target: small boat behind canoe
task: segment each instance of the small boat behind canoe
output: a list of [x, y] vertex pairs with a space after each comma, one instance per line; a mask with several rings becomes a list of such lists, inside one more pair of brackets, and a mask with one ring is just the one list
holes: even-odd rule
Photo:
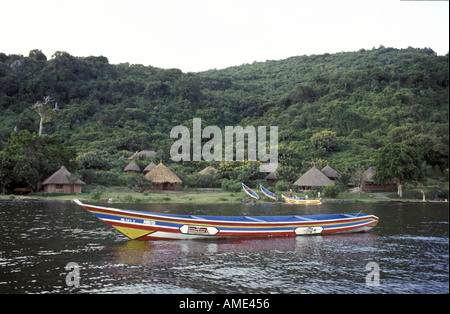
[[113, 227], [131, 239], [147, 240], [164, 239], [190, 239], [214, 237], [222, 238], [243, 237], [291, 237], [303, 235], [309, 235], [363, 232], [371, 230], [378, 223], [378, 217], [362, 213], [313, 215], [300, 216], [296, 215], [284, 216], [214, 216], [182, 215], [146, 212], [128, 210], [84, 204], [75, 198], [73, 201], [107, 224]]
[[277, 196], [273, 193], [266, 189], [260, 184], [260, 188], [262, 193], [267, 197], [275, 201], [277, 201], [278, 200]]
[[292, 204], [314, 204], [318, 205], [322, 204], [322, 201], [320, 200], [313, 200], [294, 198], [283, 195], [282, 196], [283, 200], [287, 203]]
[[244, 190], [246, 194], [250, 197], [258, 200], [260, 198], [259, 195], [243, 183], [242, 184], [243, 190]]

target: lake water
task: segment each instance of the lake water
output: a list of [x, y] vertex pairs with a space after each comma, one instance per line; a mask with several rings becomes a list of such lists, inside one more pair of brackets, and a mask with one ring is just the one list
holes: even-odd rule
[[380, 217], [379, 225], [368, 233], [287, 238], [254, 239], [155, 241], [149, 242], [131, 241], [75, 204], [59, 202], [4, 202], [0, 203], [0, 293], [162, 293], [166, 294], [233, 293], [241, 294], [354, 293], [428, 293], [449, 293], [449, 204], [410, 203], [398, 204], [323, 204], [319, 206], [276, 204], [225, 204], [211, 205], [179, 204], [112, 204], [111, 207], [148, 211], [200, 215], [290, 215], [362, 212]]

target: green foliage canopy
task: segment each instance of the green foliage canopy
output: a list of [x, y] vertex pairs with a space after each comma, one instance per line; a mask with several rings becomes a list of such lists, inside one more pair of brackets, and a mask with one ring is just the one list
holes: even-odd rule
[[404, 184], [408, 182], [419, 182], [423, 180], [422, 161], [419, 154], [416, 149], [413, 148], [401, 143], [392, 143], [378, 150], [375, 160], [375, 165], [376, 169], [375, 178], [377, 182], [385, 183], [393, 180], [396, 182], [398, 189], [398, 195], [402, 198], [402, 189]]
[[[280, 148], [281, 176], [290, 182], [316, 160], [322, 159], [338, 170], [361, 164], [373, 165], [378, 150], [392, 143], [401, 143], [414, 148], [421, 159], [443, 171], [448, 168], [448, 128], [449, 89], [448, 56], [438, 56], [430, 49], [394, 49], [381, 46], [371, 50], [293, 57], [282, 60], [273, 60], [196, 73], [184, 73], [177, 69], [165, 69], [125, 63], [113, 65], [103, 56], [76, 57], [60, 50], [48, 59], [39, 49], [31, 50], [28, 56], [0, 54], [0, 150], [12, 146], [8, 139], [17, 131], [27, 130], [31, 134], [39, 130], [39, 118], [30, 106], [48, 95], [57, 102], [59, 109], [45, 125], [45, 133], [52, 134], [58, 132], [66, 148], [70, 147], [79, 154], [91, 151], [105, 152], [79, 159], [81, 168], [87, 166], [86, 171], [104, 171], [112, 176], [120, 167], [112, 159], [122, 159], [124, 152], [149, 149], [161, 152], [161, 161], [170, 163], [169, 150], [173, 141], [169, 136], [171, 128], [177, 125], [191, 126], [193, 117], [202, 118], [202, 125], [217, 125], [222, 129], [226, 126], [279, 126], [279, 144], [295, 151], [295, 158], [287, 158]], [[244, 177], [245, 170], [226, 175], [233, 178]], [[330, 131], [326, 137], [323, 130]], [[5, 154], [13, 153], [10, 148]]]
[[9, 178], [4, 185], [12, 184], [13, 186], [24, 185], [35, 190], [39, 187], [39, 182], [44, 180], [63, 165], [68, 169], [73, 171], [76, 166], [75, 161], [76, 153], [74, 149], [65, 146], [59, 133], [47, 136], [40, 136], [35, 133], [30, 133], [27, 129], [23, 131], [12, 133], [8, 142], [9, 144], [2, 152], [0, 168], [3, 175]]

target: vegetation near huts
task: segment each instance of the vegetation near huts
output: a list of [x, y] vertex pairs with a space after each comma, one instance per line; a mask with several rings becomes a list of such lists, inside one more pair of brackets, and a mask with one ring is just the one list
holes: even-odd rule
[[[223, 130], [226, 126], [279, 126], [279, 168], [277, 172], [278, 186], [288, 187], [313, 166], [321, 169], [328, 164], [339, 172], [339, 180], [349, 182], [356, 170], [376, 165], [381, 149], [397, 142], [413, 149], [412, 164], [421, 161], [408, 180], [408, 184], [433, 182], [432, 195], [448, 198], [448, 122], [449, 94], [448, 55], [438, 56], [430, 49], [394, 49], [381, 46], [370, 50], [306, 56], [298, 56], [276, 61], [272, 60], [195, 73], [184, 73], [177, 69], [164, 69], [127, 63], [112, 65], [105, 56], [78, 57], [59, 51], [49, 58], [36, 48], [26, 56], [0, 53], [0, 182], [2, 191], [9, 192], [18, 187], [28, 187], [36, 191], [42, 181], [63, 165], [87, 184], [135, 186], [143, 175], [128, 176], [123, 170], [130, 162], [128, 158], [136, 152], [152, 149], [157, 155], [133, 159], [142, 170], [151, 162], [165, 164], [190, 187], [205, 185], [232, 188], [240, 180], [263, 181], [266, 174], [258, 173], [256, 165], [222, 165], [218, 162], [172, 162], [169, 155], [170, 147], [174, 141], [169, 134], [173, 126], [182, 125], [192, 129], [192, 118], [202, 118], [202, 126], [213, 125]], [[194, 176], [207, 165], [218, 169], [218, 179], [205, 183]], [[376, 179], [384, 181], [396, 174], [387, 168], [386, 176], [380, 176]], [[38, 109], [47, 100], [48, 106]]]

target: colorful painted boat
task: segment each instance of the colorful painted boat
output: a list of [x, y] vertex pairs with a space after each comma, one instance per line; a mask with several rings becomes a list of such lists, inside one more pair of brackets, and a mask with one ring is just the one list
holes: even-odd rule
[[243, 190], [244, 190], [246, 194], [250, 197], [258, 200], [260, 198], [259, 195], [243, 183], [242, 184]]
[[365, 214], [337, 214], [300, 216], [296, 215], [286, 216], [213, 216], [181, 215], [145, 212], [120, 209], [84, 204], [75, 198], [74, 202], [93, 214], [107, 224], [112, 226], [131, 239], [147, 240], [158, 239], [187, 239], [219, 237], [229, 238], [234, 237], [277, 237], [282, 236], [287, 237], [303, 235], [331, 234], [340, 233], [367, 232], [378, 223], [378, 217]]
[[275, 201], [279, 200], [278, 199], [276, 195], [270, 191], [265, 188], [260, 184], [260, 188], [262, 193], [267, 197]]
[[318, 205], [322, 204], [322, 201], [320, 200], [312, 200], [295, 198], [282, 195], [283, 200], [287, 203], [292, 204], [314, 204]]

